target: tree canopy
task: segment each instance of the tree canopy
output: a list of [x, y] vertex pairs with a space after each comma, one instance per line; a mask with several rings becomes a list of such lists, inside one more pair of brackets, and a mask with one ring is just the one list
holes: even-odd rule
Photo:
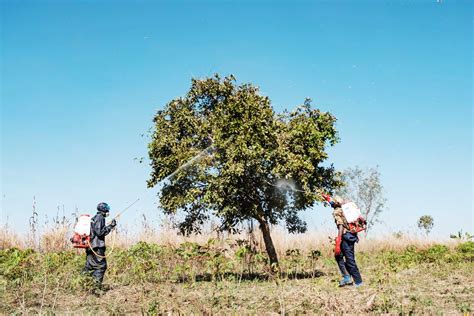
[[[312, 206], [321, 199], [318, 190], [331, 192], [340, 185], [334, 166], [321, 165], [328, 157], [325, 147], [334, 145], [338, 140], [335, 124], [336, 119], [332, 114], [312, 108], [311, 101], [307, 100], [294, 111], [277, 114], [273, 109], [269, 98], [260, 94], [258, 88], [251, 84], [238, 84], [233, 76], [222, 78], [217, 75], [201, 80], [193, 79], [190, 89], [185, 96], [171, 100], [164, 108], [156, 113], [151, 141], [148, 146], [152, 170], [147, 186], [152, 187], [163, 181], [160, 197], [160, 204], [166, 215], [182, 213], [176, 225], [183, 234], [199, 233], [202, 225], [212, 214], [220, 219], [220, 230], [234, 231], [243, 220], [255, 220], [259, 223], [271, 264], [277, 263], [277, 256], [271, 239], [269, 226], [284, 222], [289, 232], [304, 232], [307, 224], [299, 218], [298, 212]], [[277, 186], [280, 179], [289, 179], [299, 190], [281, 190]]]
[[420, 217], [417, 222], [417, 225], [420, 230], [424, 230], [426, 235], [428, 235], [431, 231], [434, 225], [434, 221], [432, 216], [428, 215], [424, 215]]

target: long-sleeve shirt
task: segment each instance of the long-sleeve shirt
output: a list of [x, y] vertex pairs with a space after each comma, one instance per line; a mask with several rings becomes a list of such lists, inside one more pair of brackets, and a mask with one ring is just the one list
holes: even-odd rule
[[91, 223], [91, 247], [94, 248], [101, 247], [105, 247], [105, 236], [109, 234], [111, 231], [113, 229], [111, 225], [106, 225], [104, 216], [100, 213], [98, 213], [92, 218]]
[[336, 207], [333, 212], [333, 216], [335, 221], [336, 226], [339, 227], [339, 225], [342, 225], [344, 229], [343, 230], [343, 234], [349, 231], [350, 231], [350, 229], [347, 221], [346, 220], [341, 207]]

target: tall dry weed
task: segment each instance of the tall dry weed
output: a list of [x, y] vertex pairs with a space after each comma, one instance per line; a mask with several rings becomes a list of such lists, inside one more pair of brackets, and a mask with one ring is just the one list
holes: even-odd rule
[[55, 227], [42, 233], [41, 237], [40, 246], [41, 251], [47, 252], [51, 252], [62, 251], [67, 250], [71, 248], [69, 239], [71, 234], [69, 227], [65, 226], [60, 227]]
[[0, 249], [19, 248], [21, 249], [26, 247], [23, 239], [17, 234], [12, 231], [8, 225], [9, 224], [5, 224], [0, 227]]
[[39, 245], [39, 250], [46, 252], [64, 251], [70, 249], [70, 243], [69, 239], [72, 233], [71, 221], [65, 216], [64, 211], [64, 205], [62, 208], [62, 212], [58, 205], [56, 216], [52, 218], [52, 220], [50, 223], [46, 218], [45, 226], [44, 230], [39, 237], [40, 242]]
[[[165, 220], [159, 224], [150, 222], [145, 215], [142, 215], [141, 227], [130, 227], [125, 224], [120, 223], [114, 231], [107, 236], [107, 244], [109, 248], [127, 248], [140, 241], [175, 247], [185, 242], [191, 242], [201, 244], [207, 243], [209, 239], [217, 239], [230, 244], [235, 244], [239, 240], [249, 240], [261, 251], [265, 251], [263, 239], [258, 227], [252, 227], [251, 233], [248, 227], [243, 227], [240, 234], [218, 233], [212, 224], [204, 230], [202, 234], [187, 236], [180, 235], [170, 222]], [[23, 237], [14, 233], [6, 226], [0, 232], [0, 248], [6, 248], [17, 247], [22, 248], [27, 247], [47, 252], [71, 249], [70, 239], [72, 232], [72, 224], [75, 220], [68, 219], [63, 215], [59, 216], [60, 211], [58, 207], [58, 215], [41, 230], [38, 229], [38, 222], [35, 202], [34, 201], [33, 213], [30, 219], [30, 231]], [[334, 231], [330, 230], [316, 231], [310, 231], [303, 234], [290, 234], [280, 227], [273, 227], [271, 235], [278, 253], [281, 257], [290, 249], [298, 249], [304, 252], [309, 252], [317, 250], [330, 254], [333, 248]], [[371, 252], [385, 250], [402, 250], [411, 245], [421, 249], [429, 247], [438, 242], [448, 245], [457, 245], [456, 240], [450, 239], [441, 241], [410, 233], [388, 234], [368, 238], [359, 233], [360, 242], [356, 245], [357, 251]]]

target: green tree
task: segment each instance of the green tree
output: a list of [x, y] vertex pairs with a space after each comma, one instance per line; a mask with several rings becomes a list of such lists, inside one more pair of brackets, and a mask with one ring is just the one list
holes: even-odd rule
[[432, 216], [428, 215], [424, 215], [419, 218], [417, 223], [418, 227], [420, 230], [424, 230], [426, 235], [428, 235], [432, 229], [434, 225], [434, 221]]
[[[160, 204], [165, 214], [178, 214], [175, 224], [182, 234], [199, 233], [201, 225], [212, 215], [220, 219], [220, 230], [235, 232], [240, 222], [256, 219], [262, 234], [271, 265], [278, 264], [277, 254], [270, 233], [270, 226], [284, 221], [289, 232], [304, 232], [307, 224], [298, 217], [298, 212], [312, 206], [321, 199], [316, 190], [331, 192], [340, 185], [334, 166], [321, 166], [328, 157], [325, 148], [338, 142], [334, 115], [311, 108], [310, 99], [295, 110], [278, 115], [273, 111], [269, 98], [259, 94], [258, 88], [250, 84], [237, 85], [235, 78], [231, 76], [222, 79], [217, 75], [201, 80], [193, 79], [191, 87], [185, 96], [170, 101], [154, 118], [154, 127], [151, 141], [148, 146], [152, 170], [147, 186], [152, 187], [161, 182]], [[276, 187], [278, 179], [289, 179], [299, 190], [281, 190]]]
[[380, 214], [385, 208], [386, 200], [383, 193], [383, 187], [381, 183], [381, 175], [378, 166], [373, 168], [362, 169], [358, 166], [352, 168], [348, 168], [343, 171], [341, 179], [344, 184], [338, 191], [338, 194], [344, 199], [351, 200], [357, 204], [367, 222], [367, 228], [365, 232], [367, 234], [374, 224], [378, 222], [378, 218]]

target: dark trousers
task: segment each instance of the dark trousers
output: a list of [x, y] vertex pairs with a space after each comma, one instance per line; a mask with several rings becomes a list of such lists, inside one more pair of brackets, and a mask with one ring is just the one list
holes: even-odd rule
[[[99, 283], [97, 284], [102, 284], [105, 272], [107, 268], [107, 263], [106, 258], [102, 258], [97, 256], [88, 248], [86, 251], [86, 261], [84, 271], [87, 273], [91, 274], [94, 279]], [[101, 256], [105, 256], [105, 247], [94, 248], [95, 253]]]
[[335, 257], [340, 270], [343, 275], [347, 275], [350, 274], [356, 284], [361, 283], [362, 279], [358, 268], [355, 260], [355, 256], [354, 245], [358, 240], [357, 234], [353, 234], [348, 232], [342, 236], [341, 247], [341, 254]]

